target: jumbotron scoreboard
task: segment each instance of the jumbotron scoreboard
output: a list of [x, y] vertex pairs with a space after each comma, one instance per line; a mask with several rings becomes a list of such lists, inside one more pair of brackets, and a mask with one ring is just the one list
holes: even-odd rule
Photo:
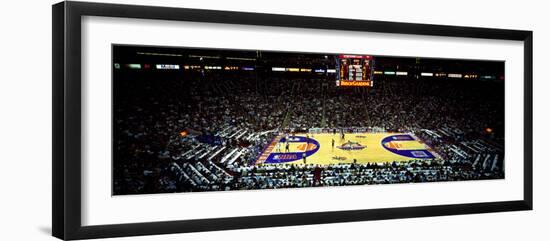
[[367, 55], [352, 55], [340, 54], [336, 60], [336, 69], [340, 71], [336, 79], [336, 86], [350, 86], [373, 87], [373, 75], [374, 57]]

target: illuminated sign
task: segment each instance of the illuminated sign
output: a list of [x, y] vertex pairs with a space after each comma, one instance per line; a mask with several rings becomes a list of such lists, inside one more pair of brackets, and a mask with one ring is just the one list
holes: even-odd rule
[[422, 71], [421, 76], [432, 77], [433, 77], [434, 74], [432, 73], [427, 72], [423, 72]]
[[205, 66], [204, 69], [211, 70], [221, 70], [221, 66]]
[[446, 75], [446, 73], [436, 73], [435, 76], [438, 77], [445, 77]]
[[383, 71], [374, 71], [374, 74], [379, 75], [383, 74]]
[[180, 69], [180, 66], [179, 65], [165, 64], [157, 64], [156, 67], [156, 69]]
[[496, 79], [496, 77], [494, 76], [484, 75], [479, 78], [486, 79]]
[[372, 81], [350, 81], [342, 80], [341, 82], [340, 80], [339, 86], [356, 86], [367, 87], [371, 87], [372, 85]]
[[226, 66], [225, 65], [224, 70], [237, 70], [240, 68], [236, 66]]
[[342, 59], [365, 59], [369, 60], [372, 59], [372, 56], [364, 55], [350, 55], [342, 54], [344, 55], [339, 55], [339, 58]]
[[200, 69], [201, 67], [197, 65], [184, 65], [184, 69], [186, 70], [193, 69]]
[[449, 73], [447, 76], [447, 77], [452, 78], [462, 78], [462, 74]]
[[479, 76], [476, 74], [466, 74], [462, 77], [469, 79], [473, 78], [477, 78]]
[[131, 69], [141, 69], [141, 64], [126, 64], [126, 68], [127, 67]]
[[336, 61], [336, 68], [338, 72], [337, 79], [339, 81], [338, 86], [358, 86], [371, 87], [372, 85], [374, 60], [372, 56], [364, 55], [359, 55], [341, 54]]
[[327, 73], [336, 73], [336, 69], [327, 69]]
[[248, 71], [253, 71], [254, 69], [254, 67], [241, 67], [241, 70]]
[[[275, 72], [286, 72], [284, 71], [293, 72], [312, 72], [312, 69], [308, 68], [292, 68], [276, 67], [272, 67], [271, 70]], [[322, 69], [315, 69], [314, 72], [319, 73], [323, 73], [326, 71]], [[333, 70], [334, 72], [336, 71], [334, 70]]]
[[408, 75], [408, 72], [398, 71], [397, 70], [396, 75], [400, 76], [404, 76]]
[[385, 71], [384, 74], [387, 75], [395, 75], [395, 72], [393, 71]]
[[114, 66], [115, 69], [120, 69], [120, 64], [119, 63], [115, 63]]

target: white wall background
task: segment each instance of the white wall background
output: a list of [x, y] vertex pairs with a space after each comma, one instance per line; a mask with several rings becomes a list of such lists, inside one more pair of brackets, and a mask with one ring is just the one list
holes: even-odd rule
[[[547, 170], [550, 170], [550, 159], [545, 153], [545, 142], [550, 133], [544, 126], [550, 122], [550, 115], [545, 103], [550, 101], [547, 91], [549, 87], [548, 56], [550, 52], [550, 27], [547, 14], [549, 7], [544, 1], [490, 1], [468, 0], [453, 1], [421, 0], [397, 0], [369, 1], [365, 0], [331, 1], [317, 0], [307, 1], [285, 0], [254, 1], [238, 0], [189, 0], [185, 1], [167, 0], [103, 0], [109, 2], [259, 12], [410, 22], [534, 30], [534, 129], [534, 211], [439, 217], [287, 227], [186, 234], [121, 238], [115, 240], [238, 240], [338, 240], [342, 239], [405, 240], [547, 240], [550, 235], [547, 229], [550, 216], [550, 184]], [[51, 5], [56, 1], [32, 0], [3, 2], [0, 12], [0, 163], [0, 240], [55, 240], [50, 236], [51, 228]]]

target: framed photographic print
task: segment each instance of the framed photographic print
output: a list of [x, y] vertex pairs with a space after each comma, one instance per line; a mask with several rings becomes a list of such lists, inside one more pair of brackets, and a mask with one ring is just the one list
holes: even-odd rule
[[525, 210], [532, 210], [532, 31], [526, 31], [237, 12], [64, 1], [53, 6], [53, 235], [62, 239], [76, 239], [236, 229]]

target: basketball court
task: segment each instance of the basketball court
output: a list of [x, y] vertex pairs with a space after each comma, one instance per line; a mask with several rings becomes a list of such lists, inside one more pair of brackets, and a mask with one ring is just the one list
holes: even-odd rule
[[343, 139], [340, 133], [324, 133], [322, 134], [299, 134], [287, 137], [282, 135], [275, 138], [271, 142], [257, 159], [256, 164], [275, 164], [279, 163], [298, 164], [304, 164], [304, 155], [307, 164], [319, 164], [324, 165], [340, 163], [353, 163], [354, 159], [358, 163], [380, 163], [396, 161], [406, 161], [414, 159], [434, 159], [438, 158], [437, 153], [411, 133], [346, 133]]

